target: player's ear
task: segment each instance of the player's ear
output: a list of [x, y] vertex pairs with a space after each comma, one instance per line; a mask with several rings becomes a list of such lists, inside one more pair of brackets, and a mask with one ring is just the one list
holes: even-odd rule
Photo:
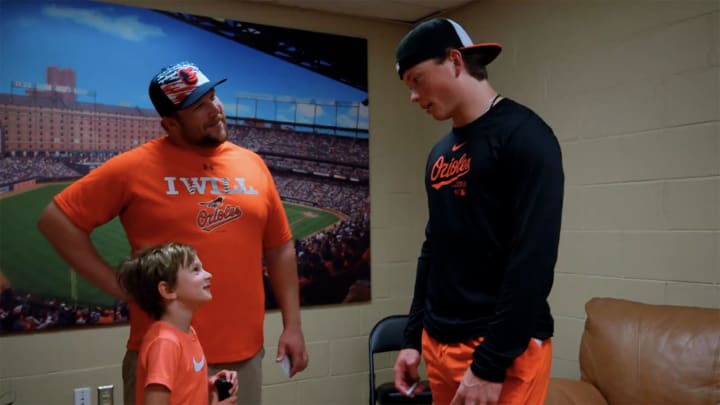
[[458, 75], [459, 75], [464, 68], [464, 61], [462, 57], [462, 55], [458, 50], [454, 49], [453, 49], [449, 52], [448, 57], [448, 59], [452, 62], [456, 77]]
[[176, 298], [176, 294], [170, 284], [165, 281], [162, 281], [158, 283], [158, 291], [162, 298], [166, 299], [167, 300], [175, 299]]

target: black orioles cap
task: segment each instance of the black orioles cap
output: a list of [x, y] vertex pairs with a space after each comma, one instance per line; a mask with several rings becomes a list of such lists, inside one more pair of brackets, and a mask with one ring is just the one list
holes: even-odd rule
[[502, 46], [497, 43], [482, 43], [474, 44], [464, 29], [455, 21], [444, 18], [436, 18], [422, 23], [413, 28], [399, 43], [396, 50], [396, 69], [402, 81], [404, 73], [416, 65], [427, 60], [444, 56], [449, 49], [458, 49], [464, 54], [479, 54], [483, 64], [486, 65], [493, 61], [501, 52]]

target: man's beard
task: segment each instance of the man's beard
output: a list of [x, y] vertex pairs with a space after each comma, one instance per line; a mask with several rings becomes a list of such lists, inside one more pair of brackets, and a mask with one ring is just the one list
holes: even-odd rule
[[209, 133], [204, 133], [202, 137], [194, 143], [196, 146], [212, 148], [220, 145], [225, 142], [228, 138], [227, 126], [226, 121], [224, 117], [220, 120], [223, 124], [223, 129], [220, 135], [216, 136], [212, 135]]
[[225, 136], [221, 139], [207, 135], [205, 136], [199, 141], [198, 146], [216, 147], [223, 143], [227, 140], [227, 134], [225, 134]]

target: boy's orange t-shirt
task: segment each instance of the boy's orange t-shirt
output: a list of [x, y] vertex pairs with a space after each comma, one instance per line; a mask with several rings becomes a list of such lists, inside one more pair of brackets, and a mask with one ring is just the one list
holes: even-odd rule
[[[119, 216], [133, 252], [148, 246], [174, 241], [190, 245], [196, 249], [205, 269], [213, 275], [212, 284], [213, 299], [199, 308], [194, 315], [193, 323], [210, 363], [236, 362], [253, 357], [263, 346], [263, 326], [265, 306], [262, 270], [263, 249], [279, 247], [293, 238], [283, 206], [268, 168], [257, 154], [229, 142], [203, 154], [179, 148], [163, 136], [113, 158], [69, 186], [55, 197], [54, 202], [77, 226], [89, 232]], [[141, 339], [153, 320], [131, 301], [130, 306], [131, 329], [127, 349], [139, 351]]]
[[136, 374], [136, 404], [143, 405], [145, 388], [152, 384], [158, 384], [167, 388], [170, 392], [169, 405], [204, 404], [208, 403], [209, 393], [207, 363], [204, 353], [194, 329], [191, 328], [190, 333], [184, 333], [169, 323], [162, 321], [156, 321], [150, 327], [143, 340], [139, 353]]

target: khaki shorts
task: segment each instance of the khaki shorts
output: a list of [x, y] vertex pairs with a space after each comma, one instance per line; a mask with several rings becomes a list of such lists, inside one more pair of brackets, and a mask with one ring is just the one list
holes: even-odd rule
[[[237, 404], [242, 405], [261, 405], [262, 373], [262, 361], [265, 352], [262, 348], [256, 355], [249, 359], [240, 362], [215, 364], [208, 364], [208, 369], [209, 377], [224, 369], [231, 370], [236, 370], [238, 374], [238, 397]], [[123, 389], [123, 397], [125, 405], [135, 405], [136, 378], [135, 378], [138, 354], [136, 351], [126, 351], [122, 365]]]

